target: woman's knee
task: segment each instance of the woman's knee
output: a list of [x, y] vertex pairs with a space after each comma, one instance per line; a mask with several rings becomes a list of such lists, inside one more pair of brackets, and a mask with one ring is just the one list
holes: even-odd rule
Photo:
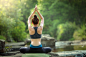
[[46, 49], [49, 50], [50, 53], [52, 49], [49, 47]]
[[42, 47], [45, 49], [50, 49], [51, 51], [51, 48], [49, 47]]
[[27, 47], [21, 47], [20, 50], [21, 53], [26, 53], [28, 49]]
[[53, 50], [49, 47], [43, 47], [43, 49], [44, 49], [46, 53], [51, 52]]

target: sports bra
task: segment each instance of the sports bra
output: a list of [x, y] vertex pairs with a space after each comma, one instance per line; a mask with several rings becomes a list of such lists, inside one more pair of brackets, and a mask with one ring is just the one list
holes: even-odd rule
[[41, 38], [41, 34], [38, 34], [37, 32], [37, 28], [39, 27], [33, 27], [35, 30], [35, 34], [31, 35], [30, 34], [31, 39], [36, 39]]

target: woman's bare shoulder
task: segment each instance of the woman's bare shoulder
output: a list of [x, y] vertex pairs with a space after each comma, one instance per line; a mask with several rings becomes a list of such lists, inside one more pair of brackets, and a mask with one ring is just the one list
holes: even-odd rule
[[39, 30], [43, 30], [43, 27], [41, 26], [38, 27]]
[[31, 25], [28, 29], [30, 30], [28, 31], [33, 31], [34, 30], [32, 26]]

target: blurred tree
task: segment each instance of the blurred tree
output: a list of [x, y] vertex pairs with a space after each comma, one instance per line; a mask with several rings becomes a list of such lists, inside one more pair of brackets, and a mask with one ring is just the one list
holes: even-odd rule
[[86, 24], [86, 12], [85, 14], [86, 8], [86, 0], [59, 0], [69, 5], [74, 8], [75, 12], [76, 10], [79, 16], [76, 16], [80, 18], [76, 19], [76, 22], [79, 26], [83, 24]]
[[[22, 7], [20, 2], [22, 1], [18, 0], [0, 0], [0, 34], [4, 36], [5, 36], [7, 41], [11, 41], [12, 37], [15, 41], [18, 41], [18, 40], [15, 40], [15, 37], [21, 40], [22, 36], [17, 36], [17, 37], [16, 36], [14, 37], [12, 34], [10, 34], [16, 32], [12, 30], [16, 27], [22, 27], [20, 26], [24, 27], [24, 28], [21, 28], [17, 30], [22, 32], [18, 32], [18, 34], [16, 35], [21, 34], [25, 36], [23, 38], [27, 38], [25, 37], [26, 35], [25, 31], [24, 33], [25, 26], [25, 23], [24, 25], [22, 21], [23, 18], [21, 12], [21, 7]], [[24, 26], [20, 25], [21, 24], [23, 24], [23, 25]], [[22, 41], [23, 41], [23, 40], [22, 39]]]
[[4, 37], [5, 36], [0, 35], [0, 39], [5, 40], [7, 39]]
[[57, 35], [57, 40], [66, 41], [71, 39], [72, 37], [73, 39], [73, 34], [77, 27], [76, 27], [75, 23], [67, 23], [63, 24], [58, 25], [57, 29], [58, 28], [57, 32], [58, 36]]
[[[69, 33], [66, 35], [64, 40], [70, 40], [65, 38], [70, 38], [71, 40], [73, 40], [72, 35], [73, 35], [72, 33], [74, 32], [74, 35], [78, 35], [78, 31], [80, 30], [82, 33], [84, 30], [83, 28], [82, 30], [82, 25], [85, 25], [86, 23], [86, 12], [85, 14], [86, 8], [85, 9], [86, 5], [86, 0], [76, 0], [78, 1], [74, 0], [0, 0], [0, 35], [5, 36], [7, 40], [11, 39], [12, 38], [16, 41], [21, 41], [25, 39], [26, 35], [25, 31], [28, 32], [28, 30], [27, 21], [29, 16], [32, 12], [36, 4], [38, 4], [38, 9], [44, 17], [44, 26], [43, 33], [45, 33], [46, 35], [46, 33], [51, 35], [51, 36], [56, 38], [61, 39], [64, 37], [65, 33]], [[76, 28], [74, 27], [72, 28], [73, 24], [75, 26], [73, 23], [75, 22], [77, 28], [81, 28], [79, 30], [75, 31], [74, 29]], [[61, 25], [62, 29], [59, 30], [59, 29]], [[82, 37], [86, 38], [84, 36], [80, 36], [82, 39]], [[69, 32], [68, 31], [70, 30], [72, 29], [73, 30]], [[24, 39], [21, 38], [24, 36]], [[70, 23], [71, 21], [71, 25], [70, 27]], [[70, 35], [69, 34], [71, 35], [71, 37], [68, 36]], [[78, 37], [73, 36], [76, 38]], [[19, 39], [20, 37], [21, 39], [21, 40]], [[61, 32], [63, 31], [64, 33]], [[80, 34], [81, 35], [84, 33]], [[68, 28], [67, 26], [68, 24]], [[58, 29], [57, 27], [58, 25]], [[75, 33], [76, 31], [77, 33]], [[23, 36], [20, 36], [21, 35]]]
[[86, 40], [86, 26], [84, 25], [82, 25], [81, 28], [77, 28], [79, 29], [74, 32], [73, 36], [75, 39], [76, 40]]
[[20, 41], [24, 41], [26, 37], [26, 33], [25, 30], [26, 26], [25, 25], [22, 21], [18, 20], [17, 26], [15, 26], [12, 30], [11, 34], [14, 40], [18, 42]]
[[[74, 10], [74, 8], [65, 3], [60, 1], [61, 0], [52, 0], [54, 1], [48, 0], [45, 1], [41, 0], [43, 1], [38, 0], [39, 4], [38, 2], [39, 6], [42, 6], [40, 7], [39, 8], [41, 12], [42, 10], [42, 13], [44, 17], [45, 21], [44, 32], [43, 33], [47, 33], [56, 38], [57, 36], [57, 32], [56, 34], [57, 28], [57, 26], [62, 23], [69, 22], [73, 22], [77, 19], [78, 19], [77, 15], [78, 17], [77, 11]], [[40, 5], [40, 4], [41, 4], [42, 5]], [[63, 20], [64, 20], [64, 21], [63, 22]], [[46, 31], [47, 31], [48, 32], [46, 32]]]

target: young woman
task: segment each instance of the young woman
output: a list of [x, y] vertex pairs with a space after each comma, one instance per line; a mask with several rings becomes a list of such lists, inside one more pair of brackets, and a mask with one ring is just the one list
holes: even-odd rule
[[[46, 53], [51, 52], [51, 48], [49, 47], [42, 47], [41, 40], [41, 36], [43, 28], [44, 23], [44, 19], [42, 15], [40, 13], [37, 8], [37, 7], [36, 5], [34, 12], [29, 16], [28, 21], [28, 25], [29, 33], [31, 38], [31, 42], [30, 47], [24, 47], [20, 48], [20, 52], [23, 53]], [[37, 12], [41, 19], [40, 27], [39, 25], [38, 27], [39, 23], [39, 20], [36, 14], [35, 16], [34, 13]], [[34, 17], [32, 20], [33, 28], [31, 25], [31, 19], [34, 14]]]

